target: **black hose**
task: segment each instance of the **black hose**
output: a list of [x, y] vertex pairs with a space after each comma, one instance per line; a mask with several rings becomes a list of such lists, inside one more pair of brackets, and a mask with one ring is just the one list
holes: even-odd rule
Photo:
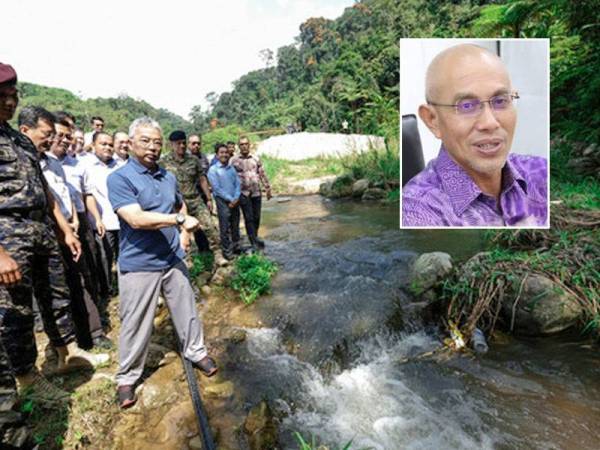
[[182, 360], [183, 366], [194, 409], [197, 418], [202, 444], [203, 450], [216, 450], [216, 445], [213, 438], [203, 404], [198, 386], [198, 383], [192, 363], [184, 356], [183, 347], [176, 334], [176, 336], [179, 346], [180, 355]]

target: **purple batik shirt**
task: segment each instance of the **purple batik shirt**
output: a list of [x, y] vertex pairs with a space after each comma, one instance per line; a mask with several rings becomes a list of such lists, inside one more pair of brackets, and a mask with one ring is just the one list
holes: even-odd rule
[[442, 146], [437, 158], [429, 162], [426, 168], [413, 178], [403, 187], [402, 208], [402, 225], [409, 227], [500, 227], [506, 226], [537, 227], [547, 226], [547, 160], [541, 157], [510, 154], [502, 171], [502, 181], [499, 205], [495, 198], [483, 193], [463, 168], [456, 163]]

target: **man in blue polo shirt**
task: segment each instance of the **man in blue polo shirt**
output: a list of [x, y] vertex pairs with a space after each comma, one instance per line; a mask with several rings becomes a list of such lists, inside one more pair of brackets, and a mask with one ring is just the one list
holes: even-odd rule
[[147, 117], [142, 117], [132, 122], [129, 132], [132, 142], [132, 156], [129, 163], [116, 170], [108, 178], [109, 199], [120, 220], [119, 286], [121, 328], [119, 342], [119, 368], [117, 376], [119, 403], [123, 409], [135, 404], [134, 385], [142, 374], [153, 326], [153, 321], [160, 291], [164, 295], [179, 338], [182, 342], [184, 356], [207, 376], [212, 376], [217, 370], [214, 360], [208, 356], [204, 342], [202, 325], [195, 308], [195, 301], [186, 266], [183, 261], [185, 252], [189, 248], [191, 234], [198, 226], [198, 219], [188, 215], [174, 175], [157, 165], [162, 145], [162, 133], [159, 123]]

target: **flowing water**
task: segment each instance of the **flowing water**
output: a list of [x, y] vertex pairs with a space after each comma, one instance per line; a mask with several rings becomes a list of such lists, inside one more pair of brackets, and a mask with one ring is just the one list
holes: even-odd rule
[[331, 202], [316, 196], [297, 197], [286, 203], [265, 202], [261, 232], [267, 239], [267, 254], [281, 266], [273, 284], [273, 295], [259, 300], [256, 308], [265, 328], [247, 330], [247, 341], [232, 358], [237, 362], [228, 375], [235, 379], [248, 406], [267, 398], [282, 421], [280, 438], [285, 448], [299, 448], [291, 433], [299, 430], [308, 441], [313, 435], [318, 441], [341, 446], [352, 440], [352, 448], [393, 449], [600, 449], [600, 358], [598, 350], [572, 339], [504, 339], [492, 343], [489, 353], [480, 357], [457, 355], [447, 358], [412, 358], [440, 347], [439, 336], [422, 325], [401, 288], [406, 283], [409, 264], [419, 252], [446, 251], [456, 259], [465, 259], [479, 251], [483, 244], [481, 231], [399, 231], [397, 209], [353, 202]]

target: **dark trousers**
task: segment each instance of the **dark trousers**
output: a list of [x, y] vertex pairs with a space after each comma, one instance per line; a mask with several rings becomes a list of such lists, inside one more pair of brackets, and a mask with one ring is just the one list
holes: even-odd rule
[[119, 249], [119, 230], [106, 230], [104, 237], [100, 238], [97, 234], [95, 235], [96, 249], [96, 264], [101, 269], [99, 275], [100, 281], [100, 295], [104, 302], [109, 296], [117, 294], [114, 281], [115, 279], [112, 272], [113, 263], [117, 261]]
[[30, 372], [34, 366], [37, 355], [34, 334], [34, 326], [32, 306], [32, 297], [34, 292], [40, 308], [45, 331], [54, 347], [67, 345], [75, 339], [71, 308], [70, 294], [66, 283], [63, 259], [57, 241], [54, 229], [47, 220], [40, 222], [27, 219], [19, 219], [0, 217], [0, 241], [3, 247], [19, 265], [22, 276], [21, 282], [15, 286], [7, 287], [0, 287], [0, 307], [4, 312], [0, 332], [3, 344], [15, 374], [20, 375]]
[[217, 211], [219, 223], [219, 229], [222, 252], [226, 255], [231, 255], [236, 247], [238, 249], [240, 240], [239, 229], [240, 211], [238, 206], [230, 209], [228, 205], [229, 202], [219, 197], [215, 197], [217, 206]]
[[100, 302], [97, 285], [94, 274], [88, 263], [89, 256], [83, 253], [89, 251], [89, 228], [86, 218], [84, 222], [80, 221], [78, 232], [82, 246], [82, 254], [77, 262], [73, 261], [68, 247], [61, 246], [64, 261], [67, 283], [71, 296], [71, 306], [77, 339], [80, 347], [85, 348], [93, 348], [92, 339], [104, 335], [100, 318], [100, 314], [97, 306]]
[[256, 236], [258, 238], [258, 231], [260, 224], [261, 206], [262, 200], [261, 196], [254, 197], [246, 196], [242, 194], [240, 198], [240, 206], [243, 214], [246, 231], [250, 242], [254, 245]]

